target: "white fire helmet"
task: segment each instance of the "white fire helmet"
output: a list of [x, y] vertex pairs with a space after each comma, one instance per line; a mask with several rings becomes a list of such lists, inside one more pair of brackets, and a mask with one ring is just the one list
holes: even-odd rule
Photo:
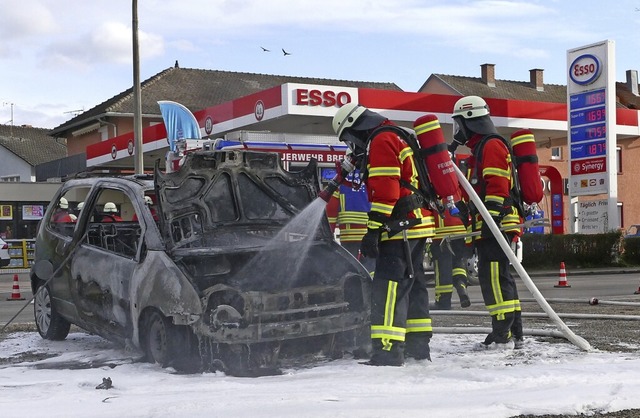
[[103, 211], [106, 213], [117, 213], [117, 209], [116, 205], [112, 202], [107, 202], [104, 206], [104, 207]]
[[475, 118], [489, 115], [489, 108], [485, 100], [478, 96], [467, 96], [460, 99], [455, 103], [452, 117], [462, 116], [465, 119]]
[[62, 197], [59, 199], [59, 203], [58, 206], [62, 209], [68, 209], [68, 202], [66, 198]]
[[332, 126], [334, 131], [340, 139], [340, 137], [344, 129], [353, 126], [357, 119], [367, 110], [364, 106], [360, 106], [359, 104], [350, 102], [346, 104], [339, 108], [332, 121]]

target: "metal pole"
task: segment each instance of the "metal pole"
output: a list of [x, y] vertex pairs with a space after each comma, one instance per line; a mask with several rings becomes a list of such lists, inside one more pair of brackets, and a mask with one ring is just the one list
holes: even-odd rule
[[141, 108], [141, 91], [140, 82], [139, 59], [138, 30], [137, 0], [132, 0], [132, 27], [133, 61], [133, 85], [134, 107], [134, 166], [136, 174], [142, 174], [144, 170], [142, 131]]

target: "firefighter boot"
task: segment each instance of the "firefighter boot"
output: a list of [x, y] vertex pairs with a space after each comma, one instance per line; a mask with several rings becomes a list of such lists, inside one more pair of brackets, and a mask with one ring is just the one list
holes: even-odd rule
[[430, 338], [426, 336], [422, 335], [412, 335], [413, 333], [407, 335], [405, 344], [405, 357], [412, 358], [419, 361], [422, 360], [427, 360], [431, 361], [429, 344]]
[[377, 339], [372, 341], [373, 350], [370, 360], [360, 364], [375, 366], [393, 366], [398, 367], [404, 365], [404, 342], [393, 342], [392, 346], [387, 349], [381, 344], [380, 340]]
[[437, 294], [435, 303], [430, 305], [429, 308], [431, 310], [451, 310], [451, 304], [452, 292], [447, 293], [440, 293], [438, 296]]
[[465, 308], [470, 306], [471, 304], [466, 288], [466, 285], [462, 283], [459, 283], [455, 286], [460, 300], [461, 307]]

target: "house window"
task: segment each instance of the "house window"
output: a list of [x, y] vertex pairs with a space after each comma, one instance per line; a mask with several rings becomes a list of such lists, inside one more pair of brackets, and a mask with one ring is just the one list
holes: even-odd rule
[[19, 182], [20, 180], [20, 176], [2, 176], [4, 177], [0, 177], [0, 181], [5, 182]]
[[616, 146], [616, 152], [617, 170], [617, 174], [622, 174], [622, 148], [618, 146], [617, 148]]
[[557, 161], [562, 160], [562, 148], [560, 147], [553, 147], [551, 150], [551, 160], [553, 161]]
[[620, 228], [624, 228], [625, 225], [624, 220], [624, 210], [622, 201], [617, 203], [618, 219], [619, 224], [618, 227]]

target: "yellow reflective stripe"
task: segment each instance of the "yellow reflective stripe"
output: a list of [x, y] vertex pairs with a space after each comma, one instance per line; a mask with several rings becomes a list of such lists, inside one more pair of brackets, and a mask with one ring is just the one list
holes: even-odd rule
[[363, 225], [367, 223], [368, 219], [368, 214], [364, 212], [349, 211], [345, 211], [338, 214], [337, 218], [341, 223], [350, 224], [361, 224]]
[[505, 314], [517, 311], [521, 311], [520, 300], [511, 300], [505, 301], [492, 305], [486, 306], [491, 316], [500, 316], [503, 320]]
[[384, 325], [388, 327], [392, 327], [394, 318], [394, 315], [397, 297], [397, 291], [398, 283], [394, 281], [389, 281], [388, 284], [387, 294], [385, 304]]
[[445, 236], [454, 235], [459, 235], [466, 234], [466, 228], [462, 225], [454, 225], [456, 226], [438, 227], [435, 230], [435, 238], [441, 238]]
[[399, 160], [402, 164], [403, 163], [405, 159], [413, 155], [413, 151], [409, 147], [405, 147], [407, 148], [402, 149], [399, 155]]
[[449, 284], [451, 285], [436, 285], [435, 287], [435, 291], [436, 295], [442, 294], [445, 293], [452, 293], [453, 291], [453, 284]]
[[335, 223], [337, 222], [337, 218], [335, 217], [328, 216], [327, 218], [328, 218], [329, 223]]
[[435, 119], [435, 120], [424, 123], [413, 128], [418, 136], [422, 134], [436, 129], [440, 129], [439, 119]]
[[393, 177], [391, 176], [400, 177], [401, 172], [400, 167], [376, 167], [372, 168], [369, 168], [369, 178], [381, 176], [386, 176]]
[[432, 332], [433, 330], [432, 326], [432, 322], [430, 318], [421, 318], [419, 319], [408, 319], [407, 324], [406, 333], [416, 332]]
[[512, 146], [514, 147], [523, 143], [530, 142], [534, 142], [535, 144], [535, 139], [533, 134], [525, 134], [517, 136], [511, 139]]
[[356, 242], [361, 241], [367, 230], [363, 228], [362, 229], [348, 230], [340, 229], [340, 242]]
[[503, 204], [505, 198], [501, 196], [495, 195], [486, 195], [485, 198], [485, 203], [490, 202], [495, 202], [499, 204]]
[[391, 215], [394, 206], [386, 204], [377, 202], [373, 202], [371, 206], [371, 211], [374, 212], [379, 212], [387, 216]]
[[[496, 305], [502, 304], [503, 300], [500, 285], [499, 264], [498, 262], [492, 261], [489, 266], [490, 270], [490, 282], [494, 300], [496, 301]], [[504, 313], [496, 313], [497, 319], [500, 320], [504, 319]], [[487, 308], [491, 314], [492, 310], [488, 305]], [[494, 304], [490, 306], [495, 306]]]
[[467, 277], [467, 271], [465, 268], [461, 268], [457, 267], [452, 269], [452, 275], [454, 276], [461, 275]]
[[482, 173], [483, 177], [490, 175], [507, 178], [508, 179], [510, 179], [510, 170], [505, 170], [493, 167], [488, 167], [483, 169]]
[[388, 340], [405, 341], [406, 329], [397, 327], [392, 327], [376, 325], [378, 326], [371, 325], [371, 339], [379, 338], [384, 340]]

